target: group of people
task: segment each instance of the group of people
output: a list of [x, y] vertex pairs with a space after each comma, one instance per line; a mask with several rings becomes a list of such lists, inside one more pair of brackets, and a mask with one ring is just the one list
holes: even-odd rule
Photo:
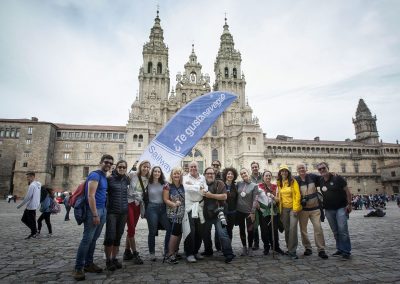
[[[104, 250], [106, 258], [106, 269], [112, 271], [122, 267], [118, 254], [122, 236], [126, 225], [127, 234], [123, 256], [124, 261], [132, 260], [135, 264], [142, 264], [135, 237], [137, 223], [140, 217], [147, 219], [148, 229], [147, 244], [151, 261], [156, 261], [155, 240], [160, 228], [165, 229], [164, 248], [161, 253], [165, 262], [175, 265], [182, 257], [179, 253], [179, 247], [182, 239], [186, 260], [191, 263], [213, 255], [213, 238], [215, 247], [222, 252], [226, 263], [230, 262], [236, 257], [232, 249], [233, 227], [239, 225], [239, 235], [242, 245], [241, 256], [252, 256], [260, 230], [265, 256], [271, 252], [289, 256], [293, 259], [297, 259], [298, 229], [299, 224], [302, 242], [305, 249], [304, 256], [313, 254], [307, 231], [308, 220], [313, 224], [315, 242], [319, 257], [326, 260], [325, 243], [321, 222], [326, 217], [336, 240], [336, 252], [332, 255], [350, 259], [351, 246], [347, 223], [348, 214], [352, 211], [351, 196], [345, 180], [340, 176], [329, 172], [328, 163], [322, 162], [317, 167], [320, 175], [308, 173], [305, 165], [300, 163], [297, 167], [298, 176], [293, 176], [288, 166], [280, 165], [276, 180], [276, 184], [272, 183], [273, 173], [267, 170], [261, 173], [257, 161], [251, 164], [251, 172], [244, 168], [238, 171], [230, 166], [221, 171], [221, 162], [215, 161], [200, 174], [197, 162], [190, 162], [187, 173], [180, 168], [174, 168], [166, 178], [161, 167], [151, 165], [149, 161], [141, 161], [136, 169], [128, 171], [127, 161], [121, 160], [114, 165], [114, 158], [109, 155], [103, 155], [100, 162], [100, 168], [88, 175], [85, 185], [87, 204], [86, 218], [83, 224], [83, 236], [78, 249], [73, 277], [77, 280], [85, 280], [85, 272], [102, 273], [102, 268], [95, 264], [93, 258], [97, 240], [105, 224]], [[280, 248], [278, 231], [283, 229], [287, 251]], [[39, 183], [32, 178], [29, 189]], [[212, 226], [216, 228], [212, 239]], [[205, 250], [200, 253], [202, 242]], [[32, 214], [27, 207], [27, 215]]]

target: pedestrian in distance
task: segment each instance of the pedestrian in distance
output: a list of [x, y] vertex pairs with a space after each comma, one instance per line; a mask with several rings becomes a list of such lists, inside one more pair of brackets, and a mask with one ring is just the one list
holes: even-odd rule
[[52, 237], [52, 227], [51, 220], [50, 220], [52, 212], [51, 213], [51, 208], [52, 202], [56, 202], [54, 200], [54, 193], [53, 189], [46, 186], [42, 186], [43, 190], [45, 190], [47, 193], [42, 202], [41, 200], [39, 211], [43, 213], [40, 216], [37, 221], [38, 226], [38, 230], [37, 235], [39, 237], [41, 233], [42, 223], [43, 219], [44, 219], [48, 229], [48, 237]]

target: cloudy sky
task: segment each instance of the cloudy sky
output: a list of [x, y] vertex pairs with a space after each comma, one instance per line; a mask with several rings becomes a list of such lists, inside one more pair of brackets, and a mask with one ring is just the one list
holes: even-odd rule
[[319, 135], [323, 140], [343, 140], [355, 137], [352, 121], [360, 98], [364, 99], [377, 120], [381, 140], [393, 143], [400, 138], [400, 0], [343, 0], [327, 1], [313, 0], [253, 1], [217, 1], [213, 0], [195, 1], [171, 0], [166, 1], [98, 0], [2, 0], [0, 6], [0, 118], [29, 118], [34, 116], [43, 121], [78, 124], [126, 125], [130, 106], [135, 98], [138, 87], [138, 71], [142, 63], [142, 46], [147, 40], [156, 15], [156, 5], [160, 4], [160, 16], [166, 43], [169, 47], [169, 66], [172, 85], [175, 85], [175, 76], [187, 61], [193, 43], [204, 73], [209, 73], [213, 79], [213, 66], [218, 49], [226, 12], [230, 29], [235, 41], [235, 46], [242, 53], [242, 68], [247, 80], [246, 93], [249, 103], [268, 138], [281, 134], [309, 140]]

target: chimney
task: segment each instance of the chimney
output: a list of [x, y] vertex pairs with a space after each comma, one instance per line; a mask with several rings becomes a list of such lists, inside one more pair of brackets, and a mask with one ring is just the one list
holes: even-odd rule
[[31, 117], [31, 120], [35, 122], [38, 122], [38, 118], [36, 117]]
[[320, 141], [320, 137], [318, 136], [317, 135], [314, 139], [314, 141], [320, 142], [318, 141]]

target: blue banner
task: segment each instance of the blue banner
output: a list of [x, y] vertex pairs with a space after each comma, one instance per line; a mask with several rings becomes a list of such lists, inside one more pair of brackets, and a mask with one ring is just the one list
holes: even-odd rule
[[167, 176], [173, 167], [177, 166], [180, 162], [189, 152], [203, 136], [222, 113], [237, 97], [237, 96], [230, 93], [217, 91], [208, 93], [197, 98], [192, 101], [185, 106], [172, 117], [164, 127], [150, 143], [138, 161], [149, 160], [152, 166], [159, 165]]

